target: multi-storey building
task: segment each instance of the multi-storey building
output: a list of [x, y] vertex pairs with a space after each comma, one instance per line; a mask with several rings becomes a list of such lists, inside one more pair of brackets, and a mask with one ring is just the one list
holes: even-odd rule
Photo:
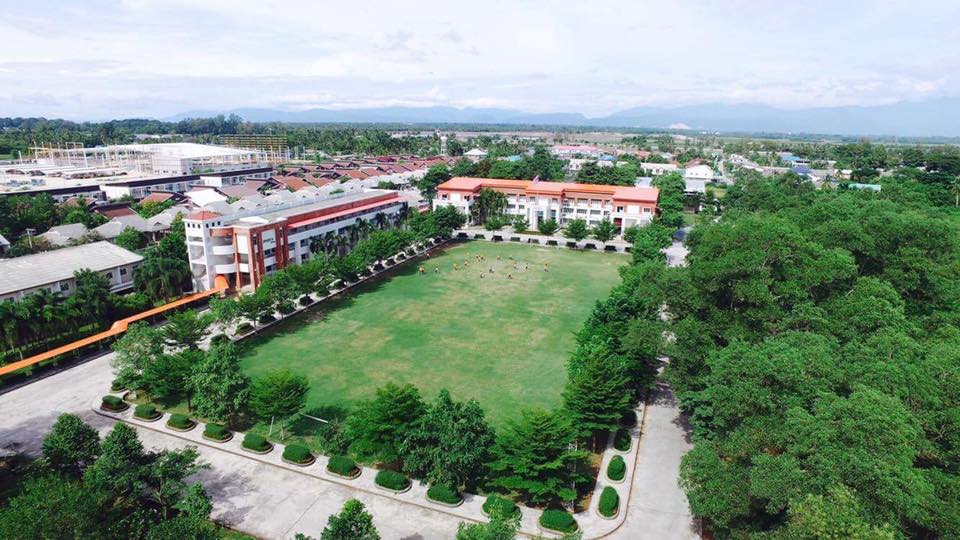
[[456, 177], [438, 186], [438, 194], [434, 202], [434, 206], [453, 205], [469, 216], [471, 206], [478, 197], [482, 188], [491, 189], [505, 194], [507, 198], [506, 214], [512, 216], [524, 216], [529, 222], [531, 228], [535, 229], [541, 221], [552, 219], [562, 226], [573, 219], [583, 219], [591, 226], [605, 219], [612, 221], [621, 231], [633, 225], [641, 225], [650, 221], [656, 213], [659, 191], [651, 187], [633, 187], [555, 182], [461, 177]]
[[286, 203], [262, 207], [227, 215], [205, 210], [195, 212], [184, 219], [188, 255], [196, 289], [201, 290], [212, 288], [217, 275], [225, 275], [237, 289], [248, 285], [258, 286], [265, 275], [291, 264], [298, 264], [307, 260], [324, 245], [336, 245], [338, 249], [347, 249], [355, 236], [350, 230], [360, 221], [366, 221], [373, 227], [396, 223], [406, 213], [407, 203], [396, 191], [367, 190], [341, 195], [326, 195], [302, 198]]

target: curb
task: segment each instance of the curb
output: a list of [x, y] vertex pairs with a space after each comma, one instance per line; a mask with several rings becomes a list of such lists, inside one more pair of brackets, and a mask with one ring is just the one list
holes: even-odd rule
[[246, 452], [258, 455], [265, 455], [273, 451], [274, 447], [273, 443], [269, 443], [269, 448], [261, 451], [250, 449], [246, 447], [241, 444], [241, 449]]
[[220, 440], [209, 437], [202, 433], [202, 438], [208, 441], [216, 443], [225, 443], [231, 441], [234, 437], [234, 433], [230, 432], [228, 436], [224, 439]]
[[303, 467], [308, 467], [316, 463], [316, 457], [311, 455], [311, 459], [307, 462], [301, 463], [289, 460], [281, 456], [281, 460], [286, 463], [292, 465]]
[[179, 428], [169, 425], [169, 421], [165, 425], [165, 427], [171, 430], [184, 433], [191, 431], [198, 426], [198, 421], [192, 421], [193, 425], [188, 428]]
[[362, 468], [358, 467], [355, 475], [351, 476], [346, 476], [332, 471], [327, 468], [326, 467], [325, 472], [335, 477], [340, 478], [346, 480], [353, 480], [361, 476], [362, 472]]
[[408, 479], [408, 484], [406, 488], [401, 490], [395, 490], [378, 484], [374, 482], [375, 487], [381, 490], [392, 493], [397, 495], [408, 492], [412, 489], [413, 482]]
[[460, 506], [464, 503], [464, 499], [461, 495], [460, 502], [453, 504], [435, 500], [431, 498], [427, 495], [425, 497], [427, 501], [436, 504], [450, 508], [455, 508]]

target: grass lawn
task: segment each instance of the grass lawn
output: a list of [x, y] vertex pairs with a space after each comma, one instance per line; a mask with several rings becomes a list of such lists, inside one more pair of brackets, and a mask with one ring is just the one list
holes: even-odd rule
[[[574, 344], [574, 335], [595, 304], [619, 281], [617, 270], [628, 258], [615, 254], [475, 241], [449, 247], [427, 259], [410, 263], [337, 301], [319, 306], [246, 341], [241, 354], [242, 368], [255, 378], [273, 369], [284, 368], [306, 375], [312, 384], [307, 409], [321, 416], [336, 408], [348, 409], [354, 402], [373, 397], [375, 389], [391, 381], [416, 385], [428, 401], [442, 388], [448, 388], [455, 400], [478, 399], [492, 424], [499, 428], [523, 407], [553, 407], [561, 402], [560, 392], [566, 379], [565, 362]], [[452, 265], [466, 262], [468, 267], [455, 271]], [[416, 269], [421, 263], [428, 272], [421, 275]], [[476, 262], [475, 255], [487, 257], [484, 263]], [[517, 261], [520, 270], [514, 270], [510, 256]]]

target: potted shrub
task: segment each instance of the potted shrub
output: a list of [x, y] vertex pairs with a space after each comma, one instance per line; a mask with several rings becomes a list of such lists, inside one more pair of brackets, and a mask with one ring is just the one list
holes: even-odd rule
[[455, 489], [443, 484], [438, 484], [430, 487], [427, 492], [427, 498], [432, 502], [450, 507], [456, 507], [463, 503], [463, 499], [460, 493]]
[[605, 486], [601, 493], [598, 504], [598, 511], [602, 518], [613, 519], [619, 514], [619, 495], [615, 489], [610, 486]]
[[253, 326], [247, 322], [243, 322], [237, 326], [236, 333], [238, 335], [242, 335], [250, 333], [254, 330]]
[[203, 438], [215, 442], [225, 442], [231, 440], [234, 434], [222, 425], [213, 423], [211, 423], [206, 425], [203, 434], [202, 433]]
[[295, 444], [291, 444], [286, 446], [282, 454], [281, 459], [285, 462], [300, 466], [308, 466], [315, 462], [315, 458], [307, 447]]
[[578, 529], [578, 524], [571, 514], [563, 510], [555, 509], [548, 509], [543, 512], [538, 522], [540, 528], [546, 531], [561, 535], [573, 532]]
[[487, 517], [491, 517], [492, 514], [496, 513], [503, 516], [511, 518], [515, 516], [519, 516], [521, 511], [517, 505], [512, 501], [506, 498], [496, 495], [490, 495], [482, 506], [482, 513]]
[[626, 464], [621, 455], [615, 455], [610, 462], [607, 469], [607, 476], [609, 480], [617, 483], [622, 482], [625, 476], [626, 468]]
[[187, 416], [182, 414], [172, 414], [166, 424], [167, 427], [176, 431], [184, 432], [189, 431], [196, 427], [197, 424]]
[[113, 395], [107, 395], [102, 398], [101, 409], [112, 412], [121, 412], [126, 410], [129, 406], [124, 400], [117, 396]]
[[375, 478], [375, 484], [379, 487], [395, 493], [401, 493], [410, 489], [412, 483], [405, 476], [398, 472], [390, 470], [380, 470]]
[[268, 453], [273, 449], [273, 445], [262, 436], [247, 432], [242, 443], [242, 448], [253, 453], [260, 454], [264, 454]]
[[631, 438], [628, 430], [622, 428], [617, 430], [614, 436], [614, 441], [613, 445], [616, 450], [622, 452], [626, 452], [630, 450], [631, 446]]
[[138, 404], [134, 409], [134, 416], [140, 420], [149, 421], [153, 421], [157, 420], [162, 416], [161, 412], [157, 410], [155, 406], [148, 404]]
[[361, 472], [361, 470], [353, 460], [345, 456], [332, 456], [328, 462], [327, 471], [332, 474], [347, 479], [353, 479], [359, 476]]

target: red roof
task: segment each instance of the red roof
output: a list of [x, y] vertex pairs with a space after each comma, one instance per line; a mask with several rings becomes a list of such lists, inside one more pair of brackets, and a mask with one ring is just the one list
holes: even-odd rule
[[187, 216], [186, 219], [199, 221], [203, 221], [220, 217], [220, 214], [210, 211], [205, 210], [201, 210], [193, 213]]
[[141, 201], [141, 203], [152, 202], [156, 203], [160, 203], [165, 201], [173, 197], [173, 194], [168, 192], [154, 192], [145, 197]]
[[310, 186], [310, 184], [297, 176], [274, 176], [273, 179], [288, 188], [296, 191]]

